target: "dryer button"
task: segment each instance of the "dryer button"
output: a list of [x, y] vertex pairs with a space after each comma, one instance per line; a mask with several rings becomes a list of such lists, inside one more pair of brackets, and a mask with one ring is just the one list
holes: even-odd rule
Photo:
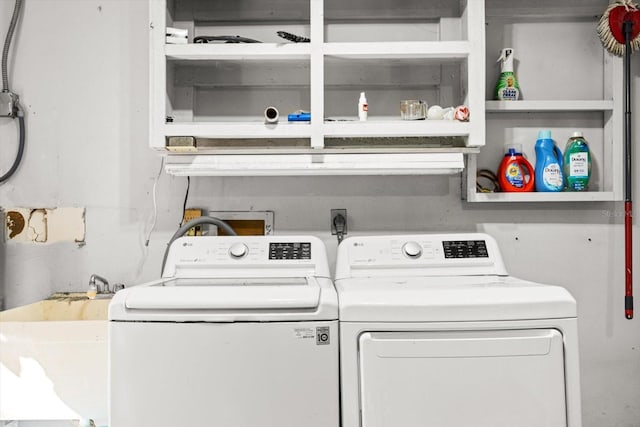
[[412, 259], [416, 259], [420, 257], [422, 254], [422, 249], [421, 245], [416, 242], [408, 242], [403, 245], [402, 250], [403, 254], [407, 257]]
[[232, 258], [239, 259], [244, 257], [248, 254], [249, 250], [247, 246], [245, 244], [241, 243], [235, 243], [230, 247], [229, 252], [229, 253]]

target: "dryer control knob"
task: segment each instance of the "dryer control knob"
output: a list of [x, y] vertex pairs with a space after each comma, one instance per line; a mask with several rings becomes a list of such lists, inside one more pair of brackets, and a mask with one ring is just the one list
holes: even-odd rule
[[229, 253], [232, 258], [239, 259], [244, 257], [248, 254], [249, 250], [247, 246], [245, 244], [241, 243], [235, 243], [230, 247], [229, 252]]
[[416, 242], [408, 242], [403, 245], [402, 250], [403, 254], [407, 257], [412, 259], [416, 259], [420, 257], [422, 254], [422, 249], [421, 245]]

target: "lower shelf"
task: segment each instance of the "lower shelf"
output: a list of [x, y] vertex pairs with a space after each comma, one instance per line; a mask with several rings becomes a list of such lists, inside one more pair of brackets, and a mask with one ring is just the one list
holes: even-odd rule
[[169, 174], [181, 176], [290, 176], [313, 175], [418, 175], [453, 174], [461, 172], [464, 167], [463, 152], [408, 153], [404, 154], [394, 153], [320, 153], [314, 154], [275, 154], [171, 155], [166, 156], [165, 171]]
[[547, 192], [509, 193], [508, 192], [498, 193], [479, 193], [471, 194], [468, 201], [475, 202], [583, 202], [616, 201], [621, 199], [613, 192], [591, 192], [588, 191], [584, 192]]

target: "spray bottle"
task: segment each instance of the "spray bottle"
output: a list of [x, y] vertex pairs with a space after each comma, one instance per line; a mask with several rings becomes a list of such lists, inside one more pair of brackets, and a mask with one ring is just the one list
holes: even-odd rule
[[512, 100], [514, 101], [519, 99], [519, 84], [514, 73], [513, 60], [513, 56], [514, 52], [512, 48], [506, 48], [501, 50], [501, 54], [497, 62], [501, 62], [501, 74], [496, 84], [495, 93], [495, 100]]

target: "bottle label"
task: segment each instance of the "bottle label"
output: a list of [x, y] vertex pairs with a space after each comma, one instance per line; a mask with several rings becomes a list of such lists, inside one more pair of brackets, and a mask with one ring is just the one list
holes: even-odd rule
[[569, 159], [569, 171], [570, 177], [588, 177], [588, 153], [584, 152], [570, 154]]
[[544, 184], [548, 187], [559, 189], [563, 188], [563, 179], [559, 165], [560, 164], [555, 163], [547, 165], [544, 169], [543, 174], [543, 178]]
[[496, 86], [496, 98], [499, 100], [517, 100], [519, 96], [519, 86], [514, 74], [510, 72], [506, 72], [501, 74]]
[[524, 181], [520, 165], [516, 162], [512, 162], [507, 165], [505, 172], [505, 177], [508, 182], [513, 186], [517, 188], [522, 188], [524, 184]]

